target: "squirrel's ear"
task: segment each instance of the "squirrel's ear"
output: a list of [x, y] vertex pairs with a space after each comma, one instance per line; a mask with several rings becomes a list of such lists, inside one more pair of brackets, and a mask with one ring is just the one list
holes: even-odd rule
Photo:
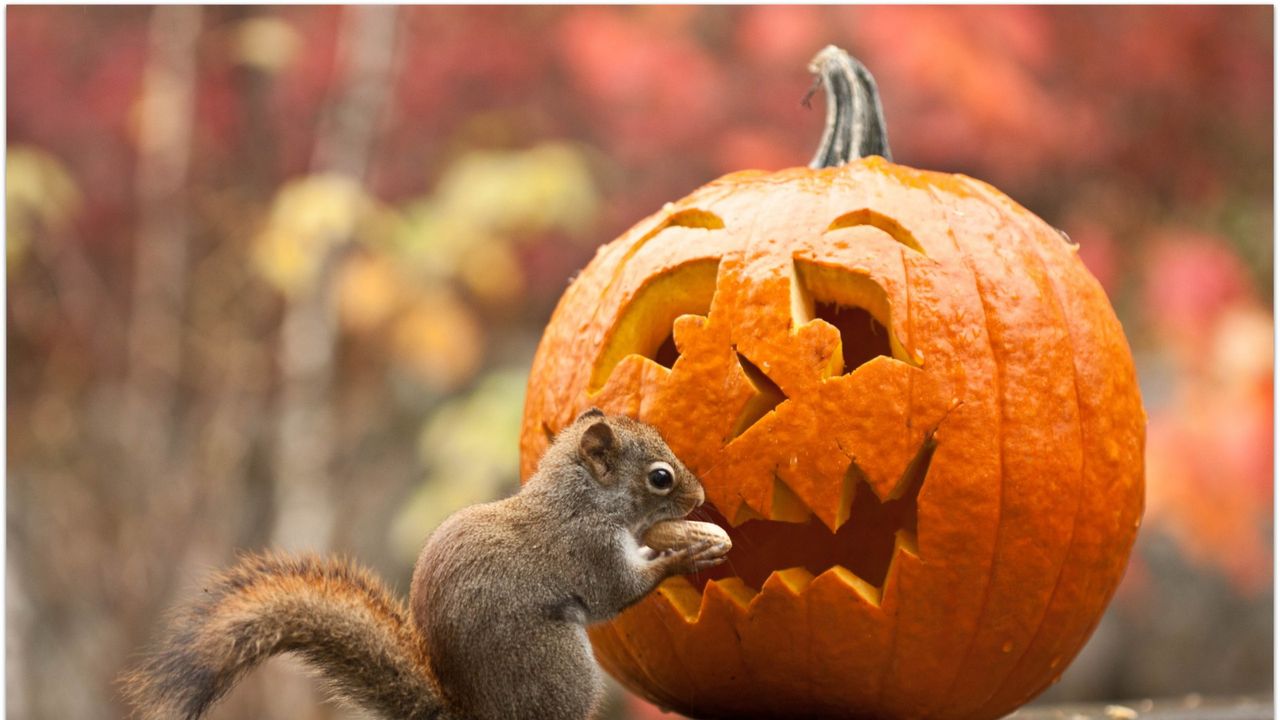
[[610, 467], [617, 442], [615, 435], [611, 427], [602, 420], [591, 425], [584, 430], [579, 441], [579, 455], [593, 475], [599, 482], [604, 480]]
[[605, 416], [604, 412], [597, 407], [593, 407], [583, 412], [576, 418], [575, 423], [584, 419], [596, 417], [601, 418]]

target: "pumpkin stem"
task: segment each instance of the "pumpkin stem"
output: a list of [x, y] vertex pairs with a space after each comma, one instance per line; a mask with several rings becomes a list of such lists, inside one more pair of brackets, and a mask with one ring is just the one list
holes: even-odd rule
[[830, 44], [817, 54], [809, 65], [809, 70], [817, 75], [827, 95], [826, 125], [818, 150], [810, 164], [812, 169], [845, 165], [861, 157], [876, 155], [891, 160], [882, 108], [874, 79], [865, 66], [841, 49]]

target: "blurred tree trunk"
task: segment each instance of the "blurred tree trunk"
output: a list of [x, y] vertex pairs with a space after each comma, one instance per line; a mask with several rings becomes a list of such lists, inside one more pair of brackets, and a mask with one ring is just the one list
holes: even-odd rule
[[[279, 356], [282, 386], [276, 418], [275, 497], [276, 519], [271, 542], [277, 548], [327, 551], [332, 541], [336, 520], [334, 467], [340, 442], [335, 393], [335, 364], [338, 336], [334, 291], [336, 275], [355, 242], [353, 237], [331, 238], [311, 287], [289, 300], [284, 312]], [[392, 88], [397, 31], [397, 8], [388, 6], [352, 6], [344, 8], [336, 62], [341, 63], [335, 95], [321, 119], [312, 162], [312, 172], [339, 174], [364, 181], [377, 129]], [[274, 663], [264, 669], [262, 686], [270, 690], [262, 697], [268, 717], [329, 717], [330, 709], [319, 706], [313, 680], [294, 663]]]
[[[326, 550], [331, 542], [335, 517], [332, 470], [339, 443], [333, 394], [337, 335], [333, 288], [337, 270], [354, 242], [354, 237], [333, 238], [313, 285], [288, 304], [283, 322], [280, 355], [282, 390], [277, 416], [276, 497], [277, 518], [271, 542], [279, 547]], [[341, 76], [335, 97], [322, 118], [313, 160], [313, 172], [342, 174], [363, 181], [367, 169], [378, 123], [390, 94], [395, 56], [397, 8], [388, 6], [354, 6], [342, 9], [345, 16], [340, 33], [338, 59]]]
[[[184, 343], [187, 336], [186, 312], [191, 234], [188, 187], [196, 101], [198, 44], [203, 18], [199, 6], [165, 6], [152, 9], [148, 31], [149, 53], [138, 103], [136, 184], [138, 199], [138, 224], [134, 260], [132, 300], [128, 323], [122, 421], [115, 425], [132, 480], [112, 483], [107, 490], [119, 495], [115, 502], [128, 544], [137, 546], [129, 576], [145, 580], [157, 601], [167, 596], [177, 578], [174, 570], [190, 540], [189, 534], [172, 532], [175, 527], [187, 527], [199, 496], [193, 466], [185, 449], [187, 439], [173, 429], [179, 425]], [[123, 618], [126, 637], [141, 632], [153, 619], [144, 604]]]

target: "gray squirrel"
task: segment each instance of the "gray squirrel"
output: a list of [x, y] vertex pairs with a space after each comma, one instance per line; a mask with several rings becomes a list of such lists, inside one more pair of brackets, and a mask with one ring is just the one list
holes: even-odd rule
[[161, 648], [123, 679], [125, 694], [141, 718], [197, 720], [254, 667], [275, 654], [295, 652], [319, 674], [335, 697], [392, 720], [578, 720], [590, 717], [599, 703], [603, 684], [587, 638], [586, 625], [610, 619], [672, 576], [696, 572], [722, 562], [728, 545], [709, 539], [661, 552], [645, 547], [640, 539], [655, 523], [683, 517], [704, 501], [704, 489], [651, 426], [591, 408], [558, 434], [521, 492], [503, 500], [464, 508], [445, 521], [429, 538], [416, 563], [408, 608], [372, 574], [337, 558], [309, 555], [254, 554], [214, 578], [200, 597], [181, 610]]

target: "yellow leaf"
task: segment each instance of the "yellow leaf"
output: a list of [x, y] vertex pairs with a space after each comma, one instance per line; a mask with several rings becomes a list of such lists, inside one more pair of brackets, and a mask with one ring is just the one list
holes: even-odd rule
[[524, 290], [524, 273], [509, 244], [497, 241], [476, 244], [462, 257], [459, 272], [460, 278], [473, 293], [484, 302], [494, 305], [515, 301]]
[[6, 257], [11, 272], [19, 265], [31, 243], [36, 242], [42, 233], [63, 228], [69, 224], [81, 205], [81, 193], [68, 169], [53, 155], [34, 147], [21, 145], [9, 148], [6, 159]]
[[340, 319], [344, 327], [357, 332], [369, 332], [386, 322], [405, 302], [409, 291], [405, 279], [385, 254], [375, 253], [361, 253], [350, 258], [344, 263], [337, 280], [337, 294]]
[[[506, 299], [522, 285], [523, 277], [508, 245], [545, 232], [561, 232], [585, 239], [599, 212], [599, 199], [584, 150], [567, 143], [548, 143], [523, 151], [474, 151], [462, 156], [446, 169], [435, 192], [404, 207], [405, 221], [394, 245], [406, 263], [422, 274], [441, 279], [462, 276], [463, 281], [487, 299]], [[476, 264], [487, 260], [503, 264], [494, 268], [497, 278], [486, 277]]]
[[366, 194], [358, 182], [346, 176], [335, 174], [319, 174], [301, 178], [284, 185], [274, 199], [265, 226], [257, 237], [253, 258], [259, 272], [286, 294], [294, 295], [309, 289], [314, 282], [321, 265], [335, 246], [350, 241], [374, 243], [388, 239], [395, 233], [400, 220], [395, 214]]
[[290, 65], [301, 46], [301, 39], [298, 32], [288, 23], [276, 17], [260, 16], [240, 22], [234, 31], [234, 57], [241, 63], [269, 73], [277, 72]]
[[450, 278], [457, 274], [462, 255], [472, 246], [492, 240], [482, 224], [464, 215], [445, 211], [435, 200], [423, 200], [405, 207], [406, 221], [403, 226], [403, 231], [396, 240], [395, 246], [407, 264], [426, 276], [438, 279]]
[[436, 192], [440, 203], [449, 213], [471, 218], [483, 226], [502, 233], [533, 233], [551, 230], [580, 233], [588, 229], [597, 212], [598, 198], [587, 162], [581, 150], [567, 143], [547, 143], [524, 151], [510, 152], [476, 151], [464, 156], [448, 169]]
[[442, 392], [453, 390], [471, 378], [480, 365], [483, 338], [482, 331], [470, 308], [445, 287], [433, 286], [421, 291], [407, 311], [396, 319], [392, 332], [391, 345], [394, 359], [433, 391]]

